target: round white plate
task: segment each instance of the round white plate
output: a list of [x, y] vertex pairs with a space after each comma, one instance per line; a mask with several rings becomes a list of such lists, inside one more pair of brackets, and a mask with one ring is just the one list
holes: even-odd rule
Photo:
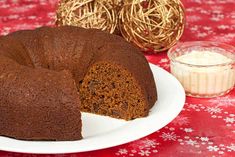
[[130, 142], [148, 135], [160, 129], [166, 125], [170, 122], [179, 114], [183, 107], [185, 100], [185, 94], [184, 90], [179, 82], [170, 74], [166, 71], [150, 63], [151, 68], [153, 72], [155, 81], [157, 85], [158, 95], [158, 100], [154, 106], [151, 110], [149, 116], [129, 121], [120, 120], [108, 117], [100, 116], [87, 113], [82, 113], [83, 131], [82, 131], [84, 139], [77, 141], [58, 142], [40, 141], [24, 141], [0, 136], [0, 150], [4, 150], [8, 151], [30, 153], [35, 153], [50, 154], [80, 152], [95, 150], [111, 147], [119, 145]]

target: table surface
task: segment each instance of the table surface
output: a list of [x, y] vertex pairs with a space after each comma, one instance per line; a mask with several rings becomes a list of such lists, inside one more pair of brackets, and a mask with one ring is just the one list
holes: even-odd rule
[[[0, 156], [7, 157], [15, 156], [32, 157], [42, 156], [51, 157], [67, 157], [71, 156], [75, 157], [86, 156], [118, 157], [139, 156], [186, 156], [235, 156], [235, 90], [232, 90], [230, 93], [224, 96], [211, 99], [186, 98], [186, 102], [184, 108], [177, 118], [176, 118], [169, 124], [160, 130], [144, 138], [119, 146], [102, 150], [82, 153], [51, 155], [42, 155], [24, 154], [0, 151]], [[209, 40], [227, 43], [235, 46], [235, 0], [182, 0], [186, 9], [187, 22], [185, 31], [180, 41]], [[31, 29], [45, 25], [53, 25], [54, 23], [57, 0], [0, 0], [0, 34], [5, 35], [11, 32], [24, 29]], [[169, 70], [169, 61], [165, 52], [154, 54], [144, 54], [149, 61], [165, 69]]]

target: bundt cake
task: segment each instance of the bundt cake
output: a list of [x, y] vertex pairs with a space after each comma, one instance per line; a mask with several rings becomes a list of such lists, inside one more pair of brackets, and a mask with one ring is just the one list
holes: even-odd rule
[[8, 35], [0, 37], [0, 135], [12, 137], [19, 139], [36, 140], [77, 140], [82, 138], [81, 133], [81, 116], [80, 111], [88, 112], [128, 120], [147, 116], [151, 107], [153, 106], [157, 98], [157, 94], [153, 76], [147, 61], [141, 52], [119, 36], [113, 35], [94, 29], [86, 29], [70, 26], [55, 27], [57, 28], [44, 27], [33, 30], [18, 31]]

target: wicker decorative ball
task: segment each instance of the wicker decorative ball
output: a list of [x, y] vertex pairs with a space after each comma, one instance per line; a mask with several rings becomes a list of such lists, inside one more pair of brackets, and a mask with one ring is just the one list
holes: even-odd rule
[[126, 0], [119, 14], [119, 28], [123, 36], [126, 40], [131, 42], [135, 44], [143, 50], [148, 51], [157, 52], [166, 50], [172, 47], [180, 38], [183, 32], [185, 23], [185, 19], [184, 8], [180, 0]]
[[120, 4], [113, 0], [61, 0], [58, 7], [57, 12], [57, 22], [56, 20], [57, 25], [70, 25], [77, 26], [85, 28], [93, 28], [100, 29], [107, 32], [112, 33], [113, 33], [116, 27], [117, 23], [118, 16], [115, 8], [116, 4]]

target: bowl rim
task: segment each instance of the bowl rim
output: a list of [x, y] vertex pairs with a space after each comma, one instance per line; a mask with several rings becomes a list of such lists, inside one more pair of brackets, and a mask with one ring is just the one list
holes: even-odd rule
[[[231, 65], [235, 65], [235, 47], [231, 45], [219, 42], [211, 41], [189, 41], [183, 42], [181, 41], [172, 47], [168, 50], [167, 55], [171, 62], [179, 63], [190, 67], [209, 67], [226, 66]], [[174, 58], [172, 54], [173, 54], [180, 51], [183, 46], [186, 46], [184, 45], [188, 45], [192, 47], [196, 46], [203, 47], [205, 46], [203, 45], [209, 45], [217, 47], [225, 50], [226, 52], [230, 52], [234, 58], [231, 58], [232, 61], [224, 63], [215, 64], [207, 65], [200, 65], [187, 63], [179, 61]], [[226, 49], [220, 46], [223, 46], [227, 48], [228, 49]], [[229, 51], [228, 50], [229, 48]]]

